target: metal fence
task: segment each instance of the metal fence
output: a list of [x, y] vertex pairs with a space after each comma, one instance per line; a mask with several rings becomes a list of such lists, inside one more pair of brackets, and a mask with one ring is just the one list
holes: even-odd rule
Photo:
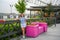
[[[20, 33], [19, 34], [20, 36], [21, 30], [20, 24], [19, 20], [9, 20], [11, 21], [0, 22], [0, 40], [1, 40], [3, 39], [2, 38], [6, 38], [7, 36], [10, 40], [10, 36], [16, 34]], [[2, 40], [6, 40], [4, 39]]]

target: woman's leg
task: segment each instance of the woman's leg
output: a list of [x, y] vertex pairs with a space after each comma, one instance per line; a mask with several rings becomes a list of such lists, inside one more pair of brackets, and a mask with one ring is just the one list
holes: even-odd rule
[[22, 28], [22, 33], [24, 39], [25, 37], [25, 28]]

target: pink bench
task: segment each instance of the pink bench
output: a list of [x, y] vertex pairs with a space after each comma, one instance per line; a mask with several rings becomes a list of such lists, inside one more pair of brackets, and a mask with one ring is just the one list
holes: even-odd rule
[[40, 25], [27, 25], [26, 30], [26, 36], [31, 37], [36, 37], [41, 33], [43, 32], [43, 28], [41, 27], [37, 27]]

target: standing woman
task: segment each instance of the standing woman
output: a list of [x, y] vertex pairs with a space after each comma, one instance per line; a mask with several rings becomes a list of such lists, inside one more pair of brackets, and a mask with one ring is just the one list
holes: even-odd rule
[[26, 24], [26, 20], [24, 14], [21, 14], [20, 17], [21, 26], [22, 30], [23, 38], [25, 38], [25, 32]]

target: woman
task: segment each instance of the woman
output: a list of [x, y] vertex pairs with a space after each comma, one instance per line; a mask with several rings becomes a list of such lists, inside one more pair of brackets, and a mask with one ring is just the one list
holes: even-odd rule
[[20, 17], [21, 26], [22, 30], [23, 38], [25, 38], [25, 32], [26, 24], [26, 20], [24, 14], [21, 14]]

